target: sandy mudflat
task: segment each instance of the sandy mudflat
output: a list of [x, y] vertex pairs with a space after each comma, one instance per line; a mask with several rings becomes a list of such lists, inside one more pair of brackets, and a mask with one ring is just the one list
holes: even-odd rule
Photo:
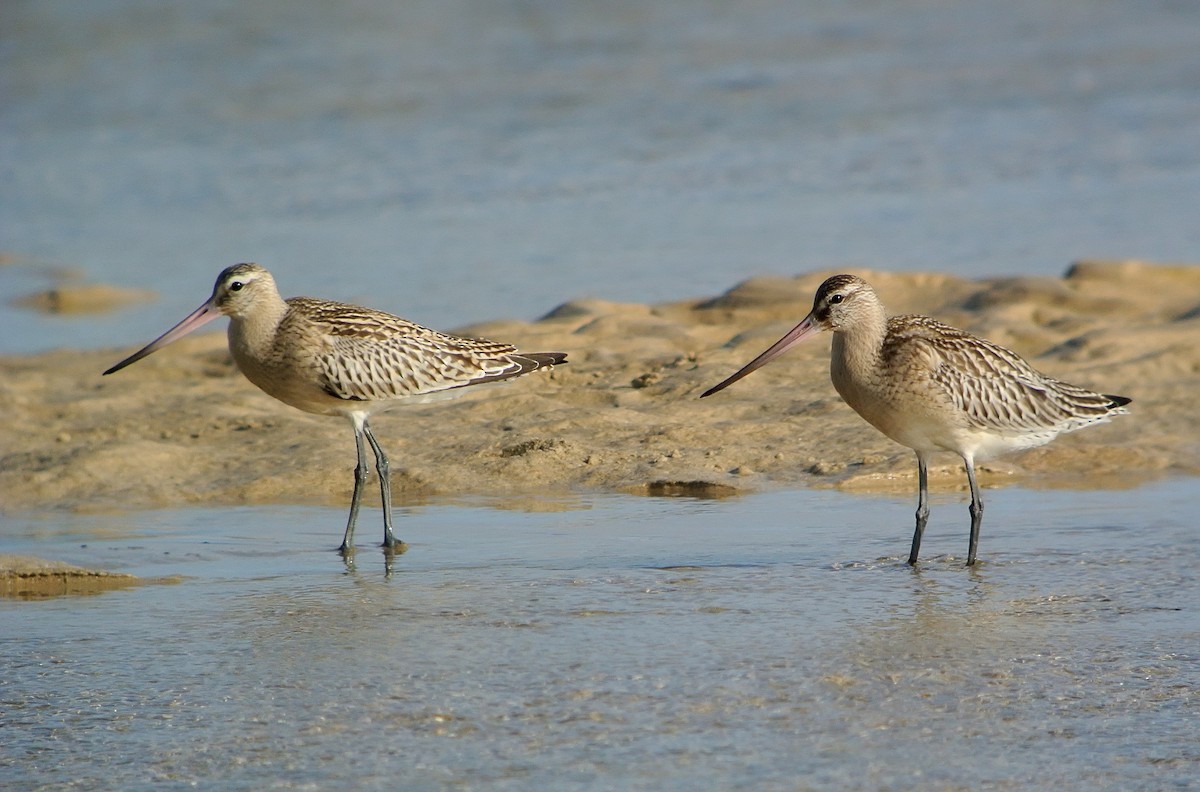
[[[733, 494], [775, 485], [834, 486], [863, 491], [915, 490], [914, 456], [867, 426], [840, 400], [828, 379], [828, 336], [809, 342], [725, 392], [702, 401], [697, 396], [758, 353], [807, 313], [814, 289], [832, 270], [789, 278], [752, 278], [720, 296], [650, 306], [581, 300], [564, 304], [537, 322], [499, 321], [458, 329], [462, 333], [512, 342], [526, 350], [567, 350], [571, 364], [445, 401], [407, 406], [373, 419], [376, 434], [391, 455], [397, 502], [449, 495], [516, 495], [584, 489], [649, 493]], [[99, 372], [150, 339], [130, 338], [128, 347], [1, 358], [0, 499], [4, 509], [116, 510], [197, 504], [346, 503], [352, 487], [353, 439], [346, 421], [302, 414], [263, 394], [237, 374], [219, 332], [184, 340], [111, 377]], [[1163, 475], [1200, 473], [1200, 428], [1193, 419], [1200, 386], [1200, 267], [1123, 262], [1082, 262], [1061, 277], [966, 280], [946, 275], [864, 272], [892, 313], [924, 312], [1013, 348], [1059, 379], [1134, 398], [1132, 415], [1058, 439], [1046, 447], [983, 465], [983, 485], [1117, 486]], [[930, 470], [934, 487], [964, 488], [956, 457], [946, 454]]]
[[133, 575], [88, 569], [56, 561], [21, 555], [0, 554], [0, 597], [15, 597], [28, 599], [69, 594], [94, 594], [137, 585], [143, 582]]

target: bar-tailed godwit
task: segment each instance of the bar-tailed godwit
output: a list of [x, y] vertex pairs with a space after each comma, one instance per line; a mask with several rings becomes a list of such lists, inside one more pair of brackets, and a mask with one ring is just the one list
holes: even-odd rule
[[830, 372], [834, 387], [850, 407], [887, 437], [917, 452], [919, 497], [909, 563], [915, 565], [928, 516], [927, 461], [933, 451], [951, 451], [963, 458], [971, 494], [971, 526], [967, 565], [975, 564], [983, 507], [975, 472], [975, 462], [1009, 452], [1043, 445], [1062, 433], [1109, 420], [1112, 415], [1126, 414], [1129, 398], [1093, 392], [1043, 375], [1012, 351], [922, 315], [888, 317], [873, 288], [854, 275], [837, 275], [826, 280], [817, 290], [811, 312], [785, 336], [730, 377], [702, 394], [702, 398], [725, 388], [821, 330], [833, 332]]
[[380, 483], [384, 522], [384, 546], [392, 551], [398, 542], [393, 534], [388, 459], [369, 427], [370, 415], [438, 392], [515, 377], [566, 361], [565, 352], [521, 353], [511, 345], [444, 334], [380, 311], [340, 303], [300, 297], [283, 300], [270, 273], [259, 265], [245, 262], [225, 269], [217, 279], [210, 300], [157, 339], [103, 373], [112, 374], [222, 315], [229, 317], [228, 342], [232, 356], [243, 374], [264, 392], [293, 407], [315, 414], [346, 416], [353, 426], [357, 451], [354, 488], [348, 521], [340, 551], [349, 554], [363, 487], [368, 476], [364, 440], [372, 447]]

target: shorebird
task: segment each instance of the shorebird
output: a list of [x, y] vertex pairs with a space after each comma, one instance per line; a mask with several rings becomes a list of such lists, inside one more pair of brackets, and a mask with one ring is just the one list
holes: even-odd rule
[[727, 379], [702, 394], [701, 398], [719, 392], [820, 331], [833, 332], [830, 372], [833, 385], [846, 403], [880, 432], [917, 453], [919, 494], [916, 523], [908, 564], [915, 565], [928, 515], [927, 464], [930, 453], [951, 450], [963, 459], [971, 494], [971, 525], [967, 565], [975, 564], [983, 507], [975, 472], [975, 461], [1043, 445], [1060, 434], [1109, 420], [1112, 415], [1126, 414], [1130, 398], [1094, 392], [1044, 376], [1014, 352], [923, 315], [888, 316], [876, 293], [864, 279], [846, 274], [830, 277], [817, 290], [811, 312], [780, 340]]
[[392, 525], [389, 460], [369, 427], [369, 416], [438, 392], [511, 378], [567, 361], [565, 352], [520, 353], [513, 345], [444, 334], [380, 311], [336, 302], [300, 297], [283, 300], [269, 271], [254, 262], [227, 267], [218, 277], [209, 300], [161, 336], [103, 373], [112, 374], [223, 315], [229, 317], [228, 344], [234, 361], [245, 376], [268, 395], [308, 413], [348, 417], [353, 427], [358, 458], [350, 512], [340, 552], [350, 554], [362, 491], [368, 476], [364, 440], [373, 448], [380, 484], [384, 523], [384, 547], [393, 552], [397, 544]]

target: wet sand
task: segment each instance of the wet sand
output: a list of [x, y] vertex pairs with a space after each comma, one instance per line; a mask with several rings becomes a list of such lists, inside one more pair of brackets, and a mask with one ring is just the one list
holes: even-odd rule
[[[587, 491], [722, 496], [784, 485], [880, 492], [914, 491], [913, 453], [875, 432], [843, 403], [828, 380], [828, 337], [805, 344], [729, 391], [702, 401], [697, 396], [769, 345], [809, 311], [812, 291], [833, 269], [790, 278], [754, 277], [718, 296], [650, 306], [576, 299], [535, 322], [490, 322], [456, 330], [529, 348], [568, 351], [571, 364], [513, 382], [467, 391], [459, 398], [398, 408], [373, 420], [377, 435], [391, 456], [397, 503], [418, 503], [430, 497]], [[346, 422], [303, 414], [259, 392], [236, 371], [221, 332], [183, 340], [111, 378], [99, 373], [149, 338], [131, 338], [128, 348], [58, 352], [0, 360], [0, 398], [8, 418], [0, 428], [0, 500], [6, 509], [125, 510], [191, 504], [346, 503], [352, 486], [353, 440]], [[1133, 398], [1132, 415], [1058, 439], [1047, 447], [983, 464], [982, 485], [1119, 487], [1163, 475], [1200, 473], [1200, 433], [1186, 418], [1200, 389], [1200, 268], [1128, 262], [1086, 262], [1073, 264], [1062, 278], [1023, 277], [973, 281], [937, 274], [894, 274], [859, 270], [876, 288], [891, 313], [925, 312], [1014, 349], [1056, 378]], [[930, 467], [932, 488], [965, 488], [957, 457], [946, 454]]]
[[[834, 487], [879, 493], [915, 490], [913, 455], [870, 428], [840, 400], [828, 379], [828, 337], [807, 343], [730, 390], [701, 401], [698, 396], [777, 339], [809, 310], [813, 290], [831, 270], [792, 277], [748, 279], [720, 296], [655, 305], [578, 300], [559, 306], [537, 322], [495, 321], [455, 331], [511, 342], [527, 350], [565, 350], [571, 362], [548, 373], [465, 392], [460, 398], [403, 407], [374, 419], [375, 432], [393, 459], [393, 487], [399, 504], [452, 495], [531, 495], [585, 490], [653, 494], [731, 495], [777, 486]], [[262, 394], [235, 371], [222, 332], [183, 340], [111, 378], [99, 372], [149, 339], [137, 338], [121, 349], [56, 352], [0, 359], [0, 401], [8, 418], [0, 428], [0, 501], [5, 509], [101, 511], [179, 506], [282, 503], [344, 504], [352, 489], [353, 440], [345, 421], [303, 414]], [[1200, 268], [1129, 262], [1079, 262], [1061, 278], [960, 279], [949, 275], [856, 271], [873, 283], [891, 313], [923, 312], [1015, 349], [1052, 377], [1133, 398], [1132, 415], [1061, 438], [1048, 446], [982, 465], [981, 483], [1090, 488], [1124, 486], [1161, 475], [1200, 473], [1200, 432], [1186, 420], [1200, 386]], [[944, 490], [966, 487], [956, 457], [946, 453], [931, 466], [931, 487]]]
[[0, 553], [0, 597], [14, 597], [27, 599], [51, 596], [93, 594], [125, 588], [139, 584], [139, 579], [132, 575], [91, 569], [32, 556]]

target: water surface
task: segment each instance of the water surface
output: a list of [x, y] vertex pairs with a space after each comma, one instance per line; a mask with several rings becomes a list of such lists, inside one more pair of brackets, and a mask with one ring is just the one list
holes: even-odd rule
[[374, 535], [376, 512], [365, 512], [353, 570], [330, 551], [340, 537], [341, 510], [309, 508], [201, 509], [105, 516], [6, 517], [0, 551], [31, 553], [148, 576], [183, 575], [181, 582], [84, 597], [0, 602], [0, 631], [6, 669], [0, 681], [1, 761], [7, 789], [141, 787], [466, 789], [1184, 789], [1200, 776], [1195, 726], [1200, 716], [1200, 595], [1194, 483], [1169, 481], [1125, 492], [995, 491], [990, 495], [978, 568], [963, 568], [967, 512], [961, 497], [937, 496], [920, 567], [904, 564], [913, 504], [906, 499], [860, 497], [831, 492], [778, 491], [725, 501], [590, 496], [548, 503], [533, 513], [479, 503], [408, 508], [398, 522], [411, 548], [388, 575]]
[[[565, 300], [587, 296], [643, 302], [710, 296], [751, 275], [837, 267], [937, 270], [966, 275], [1058, 274], [1074, 259], [1090, 256], [1192, 261], [1200, 247], [1200, 172], [1195, 149], [1200, 110], [1200, 4], [1189, 2], [1074, 2], [959, 0], [752, 2], [526, 0], [499, 3], [435, 0], [272, 1], [92, 0], [85, 5], [9, 0], [0, 5], [0, 144], [5, 186], [0, 197], [0, 319], [0, 353], [26, 352], [60, 346], [133, 346], [156, 335], [204, 300], [221, 267], [252, 259], [275, 271], [283, 292], [362, 302], [441, 328], [501, 317], [535, 318]], [[73, 270], [88, 280], [154, 289], [161, 299], [102, 317], [46, 318], [13, 308], [7, 298], [49, 287], [55, 267]]]

